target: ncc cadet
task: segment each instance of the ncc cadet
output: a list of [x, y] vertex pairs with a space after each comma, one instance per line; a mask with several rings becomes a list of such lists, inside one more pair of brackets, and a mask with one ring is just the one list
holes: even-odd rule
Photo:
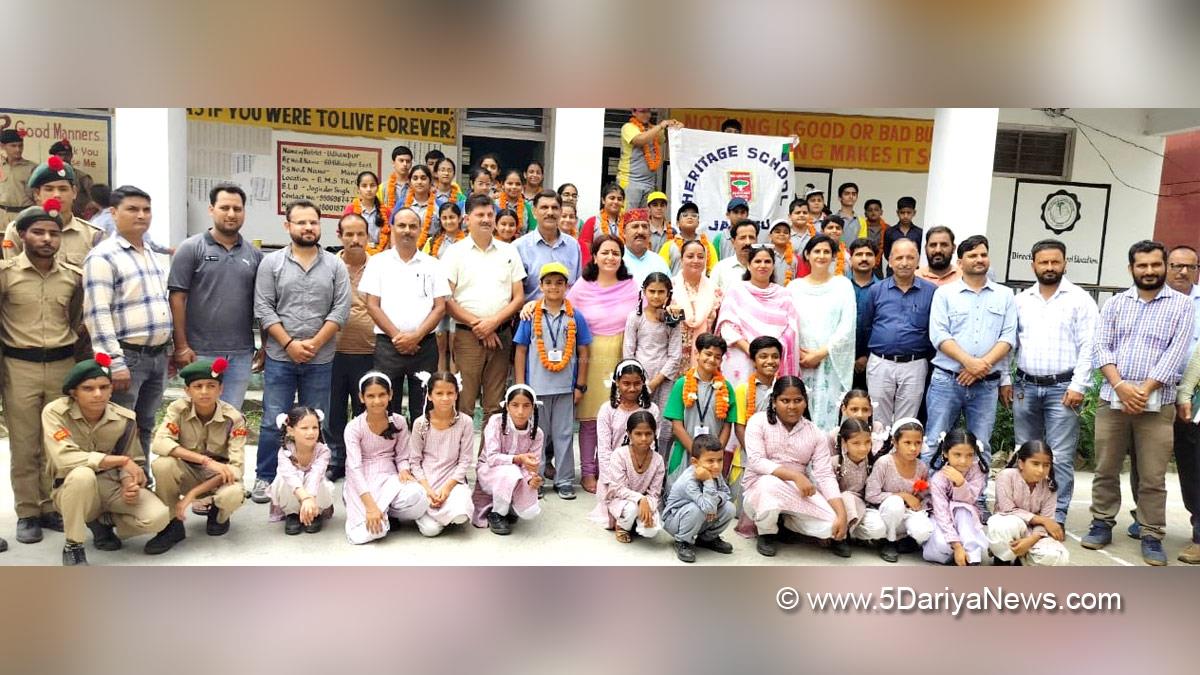
[[153, 438], [151, 449], [156, 456], [152, 468], [155, 479], [155, 493], [170, 510], [172, 518], [165, 528], [146, 544], [145, 553], [153, 555], [164, 553], [186, 537], [184, 521], [189, 506], [198, 499], [213, 495], [213, 505], [208, 508], [206, 532], [211, 536], [221, 536], [229, 530], [231, 514], [244, 504], [242, 480], [247, 429], [244, 416], [230, 404], [220, 399], [227, 362], [224, 358], [197, 360], [181, 369], [178, 374], [184, 380], [187, 398], [171, 402]]
[[41, 206], [33, 206], [21, 211], [13, 225], [23, 244], [23, 252], [13, 259], [0, 262], [0, 338], [6, 358], [3, 388], [10, 437], [11, 459], [10, 474], [17, 516], [17, 540], [22, 543], [34, 543], [42, 540], [42, 527], [62, 532], [63, 524], [50, 499], [50, 480], [42, 444], [41, 412], [47, 404], [58, 397], [62, 382], [74, 364], [74, 348], [81, 319], [81, 269], [55, 259], [61, 240], [62, 217], [70, 214], [58, 200], [50, 199]]
[[[80, 197], [76, 188], [77, 175], [72, 166], [64, 162], [60, 157], [52, 155], [45, 161], [33, 168], [28, 184], [36, 203], [41, 203], [50, 198], [58, 199], [62, 205], [62, 230], [61, 245], [57, 256], [60, 260], [82, 268], [84, 259], [91, 248], [103, 239], [104, 231], [73, 215], [76, 202]], [[0, 247], [4, 259], [14, 259], [21, 251], [23, 245], [13, 224], [9, 224], [5, 231], [3, 243]]]
[[90, 194], [95, 180], [83, 169], [74, 164], [74, 150], [69, 140], [65, 138], [52, 144], [49, 150], [50, 155], [57, 156], [65, 163], [72, 166], [75, 176], [74, 182], [77, 194], [72, 211], [76, 216], [81, 216], [91, 201]]
[[146, 489], [145, 459], [139, 438], [134, 412], [112, 403], [111, 357], [100, 352], [94, 358], [75, 364], [64, 381], [62, 391], [67, 395], [50, 403], [42, 412], [43, 440], [55, 478], [53, 499], [64, 520], [66, 541], [63, 551], [63, 565], [87, 565], [84, 549], [85, 528], [92, 530], [94, 546], [99, 550], [112, 551], [121, 548], [121, 539], [160, 532], [170, 520], [170, 512], [153, 493]]
[[8, 223], [23, 209], [34, 204], [26, 184], [36, 163], [23, 158], [24, 137], [17, 129], [6, 129], [0, 132], [0, 196], [0, 222]]

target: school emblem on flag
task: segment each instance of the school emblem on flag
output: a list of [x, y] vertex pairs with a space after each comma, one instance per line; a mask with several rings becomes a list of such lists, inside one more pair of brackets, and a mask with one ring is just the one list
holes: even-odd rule
[[727, 175], [730, 197], [730, 199], [739, 198], [744, 199], [748, 202], [752, 201], [753, 191], [753, 173], [750, 171], [734, 170], [729, 170]]

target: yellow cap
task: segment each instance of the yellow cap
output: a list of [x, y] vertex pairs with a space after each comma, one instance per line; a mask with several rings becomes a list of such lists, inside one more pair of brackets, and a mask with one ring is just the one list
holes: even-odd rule
[[669, 201], [667, 197], [662, 191], [656, 191], [649, 194], [646, 201], [647, 205], [652, 204], [655, 200]]
[[556, 262], [545, 263], [540, 269], [539, 274], [539, 281], [550, 274], [559, 274], [569, 281], [569, 274], [567, 268], [562, 263]]

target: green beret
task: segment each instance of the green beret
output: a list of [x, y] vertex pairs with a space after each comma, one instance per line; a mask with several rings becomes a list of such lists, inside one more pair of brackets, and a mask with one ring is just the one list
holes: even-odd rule
[[110, 369], [111, 365], [111, 357], [103, 353], [97, 353], [95, 358], [77, 363], [70, 371], [64, 381], [62, 390], [64, 394], [68, 394], [83, 381], [94, 378], [102, 377], [111, 379]]
[[215, 380], [219, 382], [223, 382], [223, 375], [228, 365], [228, 361], [221, 356], [214, 360], [204, 359], [196, 360], [179, 370], [179, 374], [187, 386], [196, 381], [208, 379]]
[[61, 204], [57, 198], [51, 198], [42, 204], [28, 207], [20, 212], [15, 220], [15, 227], [19, 232], [25, 230], [35, 222], [44, 221], [52, 221], [57, 223], [61, 229], [64, 225], [61, 214]]
[[66, 163], [59, 157], [52, 155], [46, 160], [39, 164], [32, 172], [28, 181], [29, 190], [33, 190], [49, 182], [60, 180], [66, 180], [73, 184], [75, 183], [75, 173], [71, 165]]

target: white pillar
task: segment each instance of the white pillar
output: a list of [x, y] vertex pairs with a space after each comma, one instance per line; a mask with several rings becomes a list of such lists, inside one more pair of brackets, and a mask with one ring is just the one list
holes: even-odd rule
[[150, 229], [151, 238], [161, 244], [176, 247], [187, 235], [187, 121], [185, 108], [117, 108], [114, 117], [113, 149], [114, 163], [113, 187], [131, 184], [151, 194], [153, 214]]
[[575, 184], [579, 190], [578, 215], [585, 220], [599, 211], [602, 170], [601, 162], [604, 139], [604, 108], [555, 108], [552, 137], [552, 157], [545, 182], [547, 188], [556, 189], [558, 185], [568, 182]]
[[999, 108], [938, 108], [935, 113], [930, 166], [929, 170], [923, 221], [926, 232], [931, 226], [944, 225], [953, 229], [957, 243], [971, 235], [986, 234], [992, 183], [996, 136]]

